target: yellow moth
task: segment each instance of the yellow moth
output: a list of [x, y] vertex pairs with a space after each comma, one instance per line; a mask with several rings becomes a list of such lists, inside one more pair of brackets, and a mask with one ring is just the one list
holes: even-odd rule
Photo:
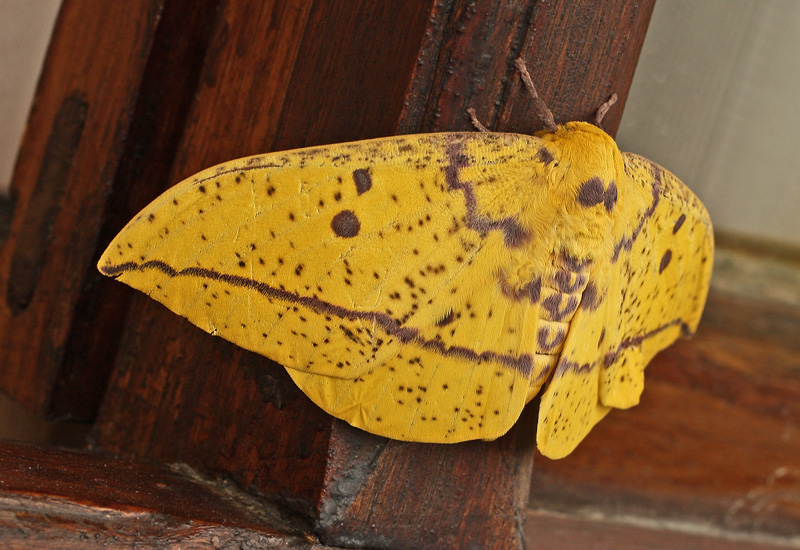
[[[645, 366], [656, 353], [697, 327], [706, 297], [712, 267], [713, 239], [709, 216], [700, 201], [674, 175], [640, 156], [620, 152], [612, 138], [595, 125], [577, 121], [558, 126], [534, 91], [534, 98], [550, 128], [534, 136], [486, 132], [409, 135], [265, 154], [228, 162], [201, 172], [166, 191], [126, 225], [99, 260], [98, 270], [142, 291], [206, 331], [279, 362], [311, 400], [332, 415], [366, 431], [400, 440], [443, 443], [498, 438], [516, 422], [524, 405], [542, 390], [537, 435], [538, 449], [551, 459], [566, 456], [611, 408], [627, 408], [639, 403]], [[530, 90], [534, 90], [522, 63], [518, 64]]]

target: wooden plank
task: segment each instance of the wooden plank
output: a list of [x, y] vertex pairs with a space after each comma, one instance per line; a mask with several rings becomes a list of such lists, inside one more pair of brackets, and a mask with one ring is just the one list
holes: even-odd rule
[[100, 224], [109, 208], [117, 218], [134, 214], [143, 204], [141, 195], [151, 196], [153, 186], [166, 179], [164, 158], [172, 159], [174, 133], [182, 128], [184, 95], [193, 92], [198, 64], [191, 61], [203, 47], [205, 20], [215, 12], [215, 2], [198, 3], [181, 0], [148, 0], [132, 4], [66, 0], [61, 7], [13, 176], [11, 194], [15, 198], [8, 239], [0, 251], [0, 330], [2, 335], [0, 387], [28, 408], [50, 416], [89, 419], [96, 413], [122, 327], [118, 308], [125, 309], [125, 294], [109, 281], [101, 281], [93, 266], [98, 254], [98, 242], [105, 243], [118, 228]]
[[[325, 549], [303, 533], [303, 524], [286, 526], [279, 512], [266, 503], [256, 503], [228, 485], [208, 484], [187, 470], [77, 452], [56, 450], [11, 443], [0, 443], [0, 541], [4, 548], [161, 548], [179, 541], [182, 548], [223, 548], [236, 545], [260, 548], [288, 548]], [[663, 549], [684, 548], [769, 550], [787, 547], [791, 540], [737, 534], [710, 527], [654, 521], [629, 521], [568, 516], [533, 510], [526, 519], [529, 548], [632, 549], [644, 548]], [[279, 531], [295, 531], [288, 535]]]
[[166, 520], [159, 514], [90, 508], [84, 505], [53, 501], [39, 496], [6, 498], [0, 491], [0, 541], [7, 550], [160, 550], [177, 547], [183, 550], [219, 550], [225, 548], [255, 548], [259, 550], [324, 550], [330, 548], [308, 541], [283, 535], [274, 535], [246, 529], [234, 528], [192, 520], [176, 522]]
[[623, 523], [600, 519], [572, 517], [532, 510], [527, 519], [526, 530], [529, 534], [529, 550], [549, 550], [555, 548], [566, 550], [606, 550], [612, 548], [616, 550], [682, 550], [686, 549], [721, 550], [778, 550], [787, 548], [786, 541], [768, 537], [748, 536], [729, 533], [704, 526], [679, 526], [686, 529], [681, 531], [656, 522]]
[[531, 505], [537, 508], [565, 511], [580, 509], [601, 510], [606, 514], [641, 515], [668, 520], [692, 521], [745, 532], [765, 532], [780, 536], [800, 536], [800, 338], [800, 314], [793, 308], [760, 303], [713, 293], [695, 338], [679, 342], [660, 354], [646, 370], [646, 385], [641, 404], [631, 410], [611, 413], [570, 457], [561, 461], [538, 460], [532, 482]]
[[398, 126], [399, 133], [468, 130], [474, 129], [464, 111], [469, 107], [474, 107], [483, 123], [492, 129], [530, 134], [543, 128], [531, 108], [531, 103], [513, 66], [514, 59], [521, 56], [526, 60], [539, 94], [552, 110], [557, 121], [591, 120], [599, 104], [615, 92], [620, 102], [606, 116], [603, 126], [612, 136], [616, 132], [655, 1], [631, 3], [607, 0], [587, 4], [562, 0], [550, 2], [528, 2], [496, 1], [474, 5], [468, 2], [441, 3], [435, 22], [420, 53], [419, 65], [408, 93], [409, 101]]
[[183, 548], [253, 547], [258, 548], [323, 548], [306, 535], [309, 526], [287, 517], [268, 503], [258, 502], [227, 485], [205, 483], [189, 470], [83, 453], [10, 443], [0, 443], [0, 543], [5, 548], [163, 548], [176, 542]]
[[534, 445], [531, 435], [535, 426], [535, 410], [530, 408], [508, 434], [493, 442], [473, 441], [457, 445], [416, 444], [388, 440], [367, 434], [338, 421], [334, 423], [330, 446], [332, 456], [322, 497], [315, 532], [328, 544], [347, 547], [409, 549], [438, 547], [504, 549], [524, 548], [525, 541], [520, 518], [525, 515]]

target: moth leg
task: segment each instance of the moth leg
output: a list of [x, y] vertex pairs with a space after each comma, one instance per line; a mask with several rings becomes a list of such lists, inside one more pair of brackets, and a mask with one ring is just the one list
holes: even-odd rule
[[476, 114], [475, 109], [471, 107], [467, 109], [467, 112], [470, 116], [471, 121], [473, 125], [479, 132], [487, 133], [491, 131], [483, 125], [478, 119]]
[[604, 117], [612, 105], [613, 105], [617, 102], [618, 98], [617, 94], [615, 93], [610, 96], [608, 100], [599, 106], [596, 112], [595, 119], [595, 125], [600, 126], [601, 123]]

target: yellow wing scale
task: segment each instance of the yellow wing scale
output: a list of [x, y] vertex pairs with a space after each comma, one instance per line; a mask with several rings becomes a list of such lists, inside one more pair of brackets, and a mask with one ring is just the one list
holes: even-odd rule
[[628, 408], [637, 404], [644, 386], [644, 368], [657, 352], [667, 347], [682, 334], [696, 331], [706, 298], [711, 272], [713, 241], [710, 222], [703, 206], [685, 185], [658, 165], [635, 155], [624, 154], [625, 170], [630, 182], [612, 234], [610, 254], [604, 263], [602, 254], [594, 261], [590, 278], [598, 287], [607, 289], [603, 296], [596, 296], [591, 307], [580, 308], [571, 322], [569, 335], [553, 378], [542, 397], [536, 444], [543, 453], [553, 458], [565, 457], [612, 408]]
[[[478, 363], [408, 345], [385, 363], [377, 364], [366, 373], [354, 379], [325, 377], [291, 369], [287, 371], [302, 390], [334, 416], [374, 433], [389, 435], [397, 439], [432, 442], [451, 442], [495, 437], [506, 432], [521, 412], [526, 400], [531, 372], [506, 368], [489, 361]], [[520, 312], [504, 311], [504, 303], [488, 292], [480, 296], [473, 296], [472, 311], [485, 311], [493, 307], [495, 322], [488, 321], [482, 338], [488, 343], [509, 341], [506, 327], [523, 320], [510, 318]]]
[[[540, 139], [509, 135], [447, 134], [385, 139], [252, 157], [206, 170], [168, 190], [120, 233], [98, 264], [101, 270], [143, 291], [202, 328], [282, 363], [309, 397], [332, 414], [371, 431], [399, 439], [441, 441], [499, 437], [513, 425], [527, 399], [531, 377], [543, 362], [534, 360], [538, 314], [534, 303], [506, 300], [496, 282], [497, 274], [513, 261], [506, 242], [510, 226], [501, 222], [516, 211], [498, 197], [517, 192], [545, 167], [536, 157]], [[471, 195], [453, 185], [456, 179], [469, 184]], [[473, 208], [476, 200], [487, 206], [479, 212]]]
[[309, 398], [333, 415], [370, 432], [402, 440], [448, 442], [499, 437], [514, 424], [524, 405], [549, 381], [541, 406], [537, 444], [546, 456], [564, 456], [611, 407], [628, 407], [639, 401], [645, 363], [683, 331], [695, 329], [703, 305], [710, 272], [712, 246], [706, 210], [677, 179], [641, 158], [620, 154], [610, 137], [590, 125], [571, 123], [554, 133], [536, 137], [507, 134], [436, 134], [390, 138], [255, 156], [210, 168], [168, 190], [127, 225], [100, 259], [98, 269], [144, 292], [207, 331], [280, 362]]

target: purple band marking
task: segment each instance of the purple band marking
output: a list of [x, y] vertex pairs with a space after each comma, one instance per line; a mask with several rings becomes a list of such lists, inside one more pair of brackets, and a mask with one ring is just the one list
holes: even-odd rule
[[489, 351], [479, 352], [460, 346], [447, 346], [439, 340], [424, 338], [416, 328], [405, 327], [392, 317], [381, 312], [352, 310], [317, 298], [299, 295], [295, 293], [279, 289], [247, 277], [222, 273], [202, 267], [193, 267], [177, 270], [161, 260], [151, 260], [142, 263], [128, 262], [117, 265], [104, 266], [99, 269], [105, 275], [113, 277], [129, 271], [151, 269], [155, 269], [171, 277], [183, 276], [204, 278], [226, 283], [232, 286], [251, 289], [265, 296], [300, 305], [319, 313], [326, 314], [349, 320], [365, 320], [375, 322], [383, 331], [404, 343], [414, 344], [447, 357], [455, 357], [474, 362], [494, 362], [518, 372], [528, 378], [533, 368], [533, 357], [529, 353], [516, 356]]

